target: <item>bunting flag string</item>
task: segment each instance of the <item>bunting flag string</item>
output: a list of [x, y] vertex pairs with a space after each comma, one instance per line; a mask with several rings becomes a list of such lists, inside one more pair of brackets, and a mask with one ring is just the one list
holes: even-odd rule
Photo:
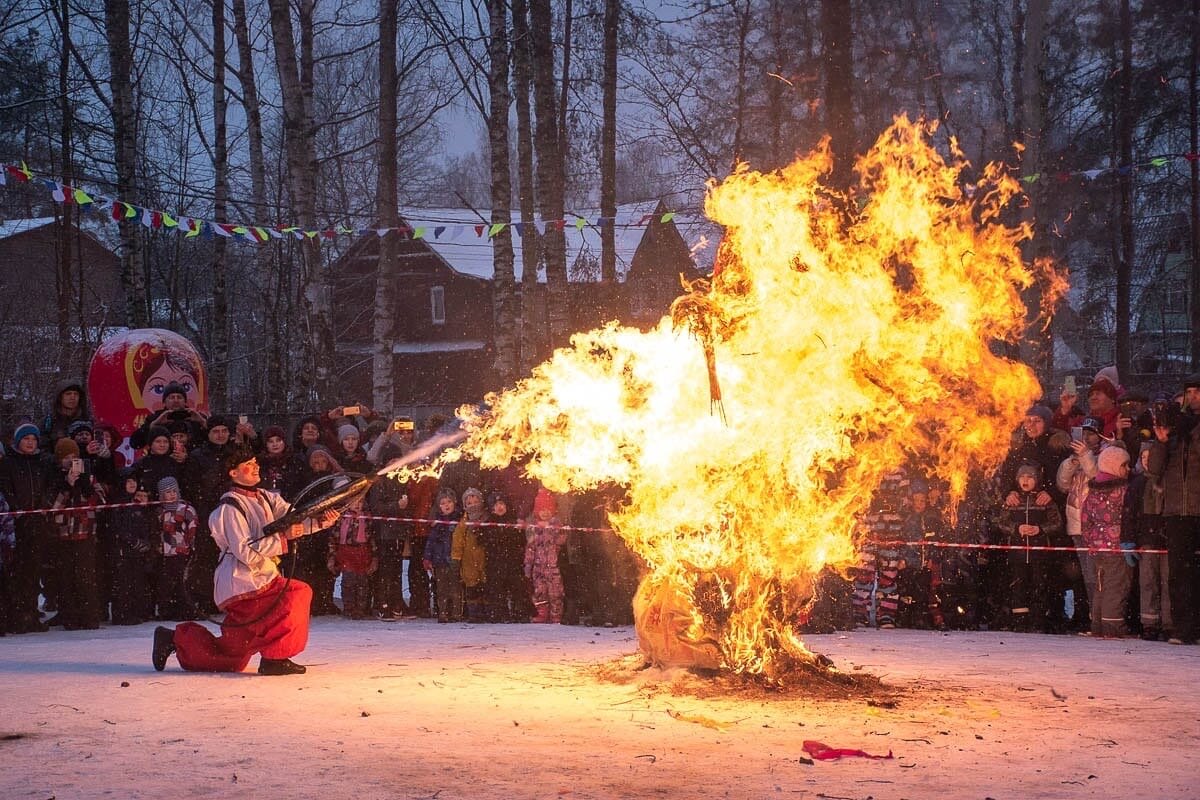
[[678, 212], [672, 211], [658, 215], [646, 214], [638, 220], [623, 221], [613, 217], [588, 218], [573, 214], [571, 220], [563, 219], [544, 221], [504, 223], [449, 223], [358, 229], [344, 225], [318, 230], [306, 230], [294, 225], [249, 223], [225, 223], [142, 206], [37, 175], [23, 161], [19, 164], [0, 164], [0, 185], [6, 185], [9, 179], [17, 183], [39, 184], [49, 192], [51, 199], [64, 205], [75, 204], [82, 210], [106, 215], [113, 221], [132, 220], [151, 230], [170, 229], [190, 238], [216, 236], [262, 244], [274, 239], [290, 237], [300, 240], [330, 241], [343, 237], [396, 235], [410, 240], [457, 240], [465, 231], [477, 238], [491, 240], [506, 229], [514, 230], [518, 237], [525, 237], [529, 224], [540, 234], [548, 230], [564, 230], [569, 221], [578, 231], [588, 227], [602, 228], [607, 226], [644, 227], [656, 218], [664, 224], [676, 218]]
[[[344, 237], [397, 235], [409, 240], [456, 240], [464, 233], [473, 234], [475, 238], [491, 240], [505, 230], [511, 230], [519, 237], [525, 237], [529, 224], [538, 235], [550, 230], [561, 232], [570, 224], [580, 232], [586, 227], [644, 227], [656, 221], [663, 224], [671, 223], [677, 216], [677, 211], [643, 214], [640, 218], [621, 221], [614, 217], [589, 218], [574, 214], [567, 218], [529, 222], [467, 223], [446, 223], [359, 229], [343, 225], [317, 230], [307, 230], [294, 225], [232, 222], [226, 223], [145, 207], [35, 174], [24, 161], [18, 163], [0, 164], [0, 185], [6, 185], [10, 180], [16, 183], [36, 183], [44, 187], [54, 201], [66, 205], [74, 204], [82, 210], [108, 215], [114, 221], [133, 220], [152, 230], [172, 230], [188, 238], [217, 236], [259, 244], [288, 237], [303, 241], [329, 242]], [[1021, 182], [1028, 186], [1047, 179], [1062, 183], [1081, 178], [1090, 181], [1107, 174], [1130, 175], [1139, 170], [1165, 168], [1179, 158], [1189, 163], [1200, 161], [1200, 153], [1181, 153], [1155, 156], [1143, 162], [1100, 169], [1046, 173], [1040, 172], [1020, 177]]]

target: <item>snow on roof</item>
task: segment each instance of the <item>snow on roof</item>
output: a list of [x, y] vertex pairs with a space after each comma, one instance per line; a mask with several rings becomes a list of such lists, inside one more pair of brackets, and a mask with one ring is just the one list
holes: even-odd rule
[[0, 221], [0, 240], [6, 239], [16, 235], [35, 230], [46, 226], [52, 224], [56, 221], [54, 217], [42, 217], [38, 218], [17, 219]]
[[[494, 277], [493, 242], [475, 233], [471, 226], [490, 224], [491, 211], [454, 208], [400, 208], [400, 216], [409, 227], [425, 229], [423, 240], [452, 269], [462, 274], [488, 280]], [[657, 208], [657, 200], [617, 206], [615, 237], [618, 280], [623, 281], [628, 273], [638, 246], [648, 227], [640, 222]], [[568, 212], [564, 230], [567, 252], [566, 261], [569, 273], [581, 255], [599, 261], [601, 253], [600, 229], [591, 223], [578, 228], [574, 222], [576, 214], [592, 222], [600, 215], [597, 209]], [[703, 216], [681, 212], [674, 216], [673, 221], [689, 247], [701, 245], [693, 256], [702, 272], [710, 267], [720, 229]], [[522, 236], [513, 230], [514, 270], [517, 281], [522, 279]], [[512, 211], [513, 223], [521, 222], [520, 211]], [[439, 236], [434, 234], [439, 225], [447, 228]], [[543, 267], [539, 270], [538, 281], [545, 281]]]
[[[80, 229], [110, 251], [116, 252], [120, 245], [119, 234], [115, 225], [111, 225], [103, 215], [93, 214], [84, 214], [79, 221]], [[0, 220], [0, 240], [37, 230], [57, 223], [57, 217], [39, 217], [22, 219]]]

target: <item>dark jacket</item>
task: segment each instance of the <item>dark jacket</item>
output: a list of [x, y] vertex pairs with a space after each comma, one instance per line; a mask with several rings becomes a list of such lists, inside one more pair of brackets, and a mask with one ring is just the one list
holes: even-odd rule
[[[25, 455], [14, 450], [0, 461], [0, 489], [12, 510], [30, 510], [48, 507], [52, 499], [52, 491], [57, 475], [57, 470], [50, 456], [39, 451], [31, 455]], [[25, 517], [17, 517], [18, 520], [38, 519], [35, 514]]]
[[278, 492], [285, 500], [292, 501], [296, 495], [305, 485], [304, 478], [307, 472], [307, 468], [303, 460], [296, 456], [290, 448], [285, 448], [284, 452], [277, 456], [273, 456], [265, 452], [261, 452], [256, 456], [260, 469], [260, 487]]
[[1183, 414], [1165, 442], [1154, 441], [1150, 451], [1146, 473], [1149, 479], [1162, 481], [1163, 503], [1162, 515], [1167, 516], [1200, 516], [1200, 432], [1197, 428], [1200, 418], [1191, 414]]
[[[1039, 546], [1049, 546], [1055, 544], [1054, 538], [1063, 529], [1063, 518], [1057, 506], [1053, 501], [1041, 507], [1036, 504], [1036, 497], [1041, 490], [1039, 486], [1031, 492], [1018, 492], [1019, 504], [1016, 508], [1002, 507], [996, 521], [996, 526], [1005, 536], [1008, 544]], [[1030, 537], [1022, 536], [1017, 529], [1023, 524], [1039, 525], [1039, 533]]]
[[451, 514], [445, 515], [440, 512], [436, 515], [436, 522], [431, 525], [429, 535], [425, 545], [423, 559], [431, 562], [435, 567], [450, 565], [454, 530], [462, 518], [462, 512], [457, 508]]
[[[86, 390], [82, 381], [74, 380], [66, 380], [56, 386], [49, 414], [44, 418], [41, 425], [42, 441], [42, 447], [51, 448], [58, 440], [67, 436], [69, 427], [73, 422], [90, 419], [90, 414]], [[74, 389], [80, 394], [80, 401], [73, 415], [67, 415], [61, 404], [62, 395], [67, 391]]]
[[234, 446], [231, 442], [220, 447], [208, 441], [191, 452], [180, 473], [181, 497], [194, 507], [201, 521], [201, 527], [207, 529], [207, 518], [216, 507], [227, 488], [229, 480], [224, 461], [226, 455]]

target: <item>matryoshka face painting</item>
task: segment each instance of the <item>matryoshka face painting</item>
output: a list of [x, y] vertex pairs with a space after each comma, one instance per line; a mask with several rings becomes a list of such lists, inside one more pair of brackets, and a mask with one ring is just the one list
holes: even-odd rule
[[177, 408], [184, 406], [195, 408], [199, 400], [196, 377], [190, 372], [186, 364], [171, 364], [174, 359], [168, 358], [153, 372], [146, 378], [141, 397], [143, 407], [152, 411], [160, 410], [165, 406], [163, 394], [166, 387], [172, 383], [177, 383], [185, 390], [186, 396], [185, 402], [181, 402], [177, 395], [171, 397], [172, 405]]

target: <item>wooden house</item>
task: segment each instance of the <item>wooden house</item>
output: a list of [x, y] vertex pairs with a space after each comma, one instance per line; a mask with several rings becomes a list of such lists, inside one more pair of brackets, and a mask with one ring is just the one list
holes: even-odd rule
[[[478, 401], [486, 392], [502, 388], [490, 375], [493, 356], [492, 241], [475, 229], [490, 215], [457, 209], [403, 210], [404, 225], [422, 229], [422, 238], [399, 240], [396, 317], [391, 349], [394, 355], [394, 404], [396, 409], [427, 407], [450, 409], [461, 403]], [[712, 236], [710, 223], [681, 215], [663, 224], [663, 205], [636, 204], [619, 208], [616, 227], [617, 287], [609, 292], [600, 287], [600, 231], [592, 226], [566, 225], [569, 300], [573, 328], [581, 331], [612, 319], [647, 328], [667, 312], [672, 299], [680, 293], [680, 274], [692, 280], [701, 275], [688, 250], [689, 228], [701, 226]], [[335, 263], [335, 325], [344, 402], [367, 401], [372, 396], [373, 302], [378, 265], [379, 237], [362, 236]], [[524, 324], [541, 325], [545, 316], [545, 268], [540, 266], [530, 313]], [[517, 292], [522, 292], [521, 236], [513, 230]], [[583, 217], [594, 220], [594, 210]]]

